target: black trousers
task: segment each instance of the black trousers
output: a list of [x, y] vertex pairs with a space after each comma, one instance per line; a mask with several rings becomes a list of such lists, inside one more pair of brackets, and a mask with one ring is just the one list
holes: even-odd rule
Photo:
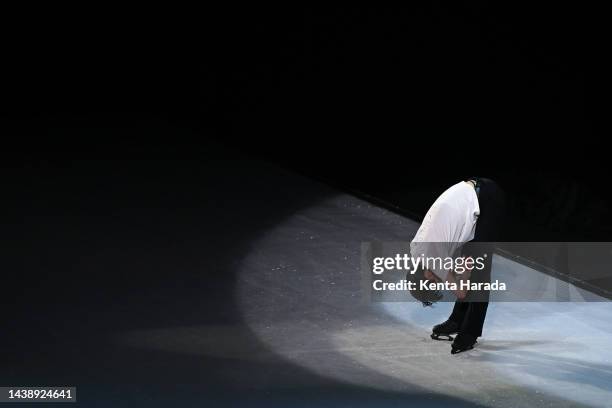
[[[492, 245], [487, 245], [487, 243], [503, 240], [503, 233], [505, 226], [506, 201], [504, 191], [492, 180], [484, 178], [479, 179], [480, 190], [478, 196], [480, 214], [476, 224], [475, 236], [472, 242], [467, 244], [464, 253], [472, 251], [482, 254], [484, 252], [490, 253], [485, 263], [485, 268], [475, 276], [471, 278], [472, 281], [489, 282], [490, 278], [492, 259]], [[456, 301], [449, 320], [456, 322], [459, 326], [459, 332], [469, 334], [475, 337], [481, 337], [488, 306], [488, 293], [479, 292], [473, 296], [469, 292], [464, 301]], [[470, 301], [471, 297], [477, 297], [478, 301]]]

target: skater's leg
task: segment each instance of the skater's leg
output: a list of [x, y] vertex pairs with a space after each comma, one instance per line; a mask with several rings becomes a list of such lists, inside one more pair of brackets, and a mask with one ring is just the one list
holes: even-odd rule
[[453, 308], [452, 312], [449, 318], [449, 320], [453, 321], [459, 324], [461, 326], [463, 322], [469, 307], [469, 302], [456, 301]]
[[456, 301], [452, 313], [448, 320], [457, 323], [459, 328], [458, 332], [468, 334], [476, 338], [482, 336], [482, 330], [484, 323], [488, 306], [488, 302], [464, 302]]
[[468, 308], [466, 315], [463, 321], [460, 329], [460, 333], [465, 333], [470, 335], [476, 338], [482, 336], [482, 331], [487, 311], [488, 306], [488, 302], [470, 302]]
[[[481, 292], [477, 293], [473, 292], [469, 294], [477, 296], [472, 296], [483, 301], [477, 301], [463, 302], [467, 306], [462, 323], [459, 329], [458, 334], [454, 339], [451, 349], [452, 354], [472, 349], [478, 337], [482, 336], [482, 331], [488, 306], [489, 292]], [[480, 276], [479, 281], [486, 281], [490, 280], [490, 268], [485, 268], [485, 274]]]
[[455, 337], [451, 347], [451, 354], [455, 354], [464, 351], [472, 349], [476, 343], [478, 337], [482, 336], [482, 331], [488, 306], [488, 302], [470, 302], [465, 318], [457, 336]]
[[[464, 304], [465, 311], [459, 332], [473, 336], [475, 338], [482, 336], [482, 330], [484, 323], [488, 306], [488, 302], [490, 294], [488, 291], [471, 291], [468, 295], [467, 300]], [[491, 276], [492, 256], [490, 256], [485, 263], [485, 268], [477, 273], [474, 274], [472, 280], [477, 283], [483, 283], [490, 282]]]

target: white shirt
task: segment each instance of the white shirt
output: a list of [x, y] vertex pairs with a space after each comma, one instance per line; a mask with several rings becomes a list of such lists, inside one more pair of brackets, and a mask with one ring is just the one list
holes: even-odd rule
[[[477, 220], [480, 213], [480, 209], [476, 192], [472, 184], [462, 181], [449, 188], [439, 196], [428, 211], [410, 246], [412, 258], [420, 256], [429, 257], [452, 257], [461, 246], [474, 238]], [[445, 276], [438, 267], [431, 271], [440, 276]], [[433, 245], [429, 243], [444, 243], [443, 245], [437, 244]]]

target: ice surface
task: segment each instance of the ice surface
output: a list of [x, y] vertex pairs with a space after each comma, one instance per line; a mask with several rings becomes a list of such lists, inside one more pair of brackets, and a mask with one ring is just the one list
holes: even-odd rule
[[[529, 406], [612, 406], [612, 352], [610, 348], [612, 304], [608, 302], [591, 303], [567, 302], [495, 303], [490, 305], [484, 335], [474, 350], [454, 356], [450, 356], [450, 343], [430, 340], [431, 326], [447, 319], [452, 303], [440, 303], [429, 309], [413, 302], [371, 303], [364, 294], [360, 273], [361, 243], [365, 241], [408, 241], [414, 234], [419, 224], [347, 195], [338, 196], [297, 212], [274, 227], [251, 246], [252, 250], [242, 261], [236, 295], [248, 326], [271, 351], [296, 364], [321, 375], [375, 389], [448, 395], [485, 406], [506, 407]], [[536, 289], [556, 296], [559, 289], [568, 290], [572, 299], [582, 299], [583, 291], [542, 275], [542, 285]], [[496, 256], [494, 272], [516, 280], [520, 269], [526, 267]]]

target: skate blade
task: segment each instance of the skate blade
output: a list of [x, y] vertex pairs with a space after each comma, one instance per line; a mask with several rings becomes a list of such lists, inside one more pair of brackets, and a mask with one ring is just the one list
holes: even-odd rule
[[439, 334], [432, 333], [430, 337], [434, 340], [443, 341], [454, 341], [454, 338], [450, 335], [437, 335]]

